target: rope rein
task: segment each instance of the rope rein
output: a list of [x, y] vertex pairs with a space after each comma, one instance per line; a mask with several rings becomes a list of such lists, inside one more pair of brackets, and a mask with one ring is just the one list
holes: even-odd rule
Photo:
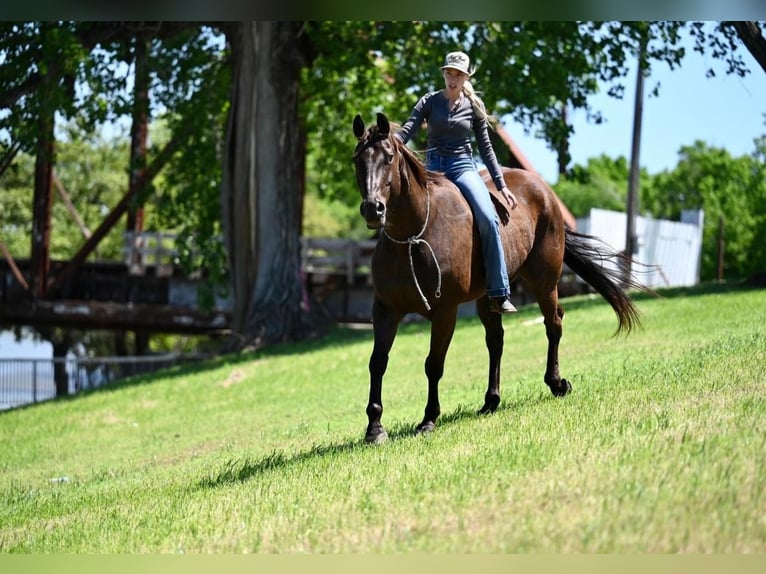
[[441, 283], [442, 277], [440, 267], [434, 251], [432, 247], [427, 241], [422, 238], [428, 224], [430, 212], [430, 190], [426, 187], [427, 203], [427, 207], [425, 220], [421, 231], [416, 235], [404, 240], [398, 240], [390, 236], [384, 227], [383, 232], [384, 236], [394, 243], [402, 245], [408, 245], [408, 251], [410, 267], [411, 272], [415, 286], [427, 311], [432, 310], [419, 284], [414, 265], [413, 258], [413, 245], [420, 244], [424, 244], [430, 252], [436, 266], [437, 272], [437, 285], [434, 296], [437, 299], [441, 297]]

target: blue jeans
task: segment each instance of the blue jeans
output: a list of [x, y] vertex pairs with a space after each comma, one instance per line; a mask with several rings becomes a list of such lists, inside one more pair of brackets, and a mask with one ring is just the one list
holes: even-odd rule
[[456, 184], [470, 205], [480, 236], [486, 277], [487, 295], [491, 297], [510, 296], [510, 287], [499, 227], [499, 220], [488, 190], [471, 158], [458, 156], [450, 157], [440, 156], [436, 151], [428, 151], [426, 158], [426, 166], [429, 170], [443, 172], [450, 180]]

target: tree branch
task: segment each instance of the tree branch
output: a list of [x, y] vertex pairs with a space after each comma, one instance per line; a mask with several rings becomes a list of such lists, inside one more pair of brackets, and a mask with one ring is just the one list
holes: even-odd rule
[[[137, 34], [146, 34], [164, 39], [170, 38], [191, 27], [202, 25], [198, 22], [167, 22], [163, 21], [151, 22], [138, 22], [109, 21], [105, 22], [94, 22], [84, 23], [76, 28], [75, 34], [82, 47], [89, 52], [98, 45], [113, 41], [128, 42]], [[11, 107], [19, 98], [32, 92], [38, 88], [43, 78], [39, 73], [33, 73], [23, 82], [17, 86], [0, 93], [0, 108]], [[211, 23], [214, 27], [217, 23]]]
[[739, 38], [741, 39], [745, 46], [766, 73], [766, 39], [762, 34], [759, 24], [754, 21], [735, 21], [728, 23], [734, 27]]
[[19, 151], [21, 147], [21, 143], [17, 139], [12, 145], [9, 150], [5, 153], [0, 161], [0, 176], [2, 176], [8, 167], [12, 164], [15, 157]]
[[175, 135], [165, 146], [147, 169], [133, 190], [126, 193], [120, 201], [112, 210], [58, 275], [49, 282], [48, 289], [49, 295], [59, 289], [72, 274], [85, 260], [121, 217], [128, 209], [133, 198], [140, 194], [171, 158], [179, 147], [188, 130], [188, 128]]

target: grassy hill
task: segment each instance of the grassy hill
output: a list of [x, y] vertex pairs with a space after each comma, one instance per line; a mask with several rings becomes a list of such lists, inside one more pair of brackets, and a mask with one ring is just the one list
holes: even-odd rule
[[290, 345], [147, 376], [87, 394], [0, 414], [0, 553], [414, 552], [766, 552], [766, 291], [710, 286], [638, 299], [645, 327], [627, 337], [612, 337], [617, 322], [610, 308], [596, 296], [567, 299], [560, 355], [561, 373], [573, 383], [573, 394], [556, 400], [543, 383], [546, 342], [535, 305], [504, 319], [506, 334], [501, 406], [493, 416], [477, 416], [486, 386], [487, 357], [481, 326], [475, 318], [461, 320], [451, 346], [441, 387], [442, 416], [433, 434], [414, 436], [427, 397], [423, 364], [428, 348], [428, 323], [403, 325], [393, 349], [383, 388], [384, 418], [391, 440], [377, 447], [363, 444], [372, 332], [339, 328], [323, 340]]

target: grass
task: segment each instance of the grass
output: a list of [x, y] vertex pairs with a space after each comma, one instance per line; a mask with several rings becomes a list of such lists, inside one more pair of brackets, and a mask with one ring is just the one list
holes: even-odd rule
[[567, 299], [560, 358], [562, 374], [572, 382], [574, 392], [563, 400], [552, 397], [543, 382], [546, 342], [533, 305], [507, 319], [501, 406], [493, 416], [477, 416], [486, 386], [486, 357], [481, 326], [476, 319], [461, 319], [449, 352], [441, 392], [442, 415], [433, 434], [414, 436], [414, 425], [420, 421], [426, 397], [423, 363], [428, 345], [428, 324], [403, 325], [395, 343], [382, 392], [390, 441], [377, 447], [363, 444], [371, 332], [339, 328], [326, 338], [140, 377], [104, 390], [0, 414], [0, 553], [28, 553], [535, 552], [650, 552], [761, 553], [766, 551], [766, 291], [707, 285], [701, 289], [668, 291], [658, 298], [638, 297], [645, 327], [628, 337], [612, 337], [617, 319], [602, 300], [590, 296]]

